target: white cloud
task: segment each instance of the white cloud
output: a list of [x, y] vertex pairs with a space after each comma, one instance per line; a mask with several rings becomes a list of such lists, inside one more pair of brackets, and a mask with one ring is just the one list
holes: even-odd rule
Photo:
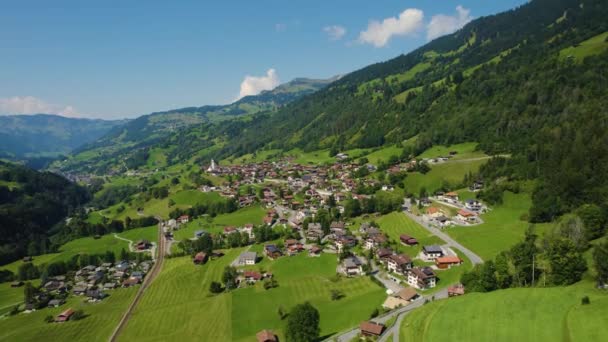
[[262, 90], [269, 90], [273, 89], [281, 83], [275, 69], [271, 68], [272, 69], [268, 69], [265, 76], [259, 76], [259, 77], [247, 75], [242, 82], [240, 86], [240, 93], [238, 99], [250, 95], [255, 95], [259, 94]]
[[32, 96], [14, 96], [16, 97], [4, 98], [0, 98], [0, 114], [37, 114], [41, 113], [48, 114], [57, 114], [69, 117], [76, 117], [81, 116], [73, 106], [65, 106], [47, 103], [45, 101]]
[[406, 36], [414, 33], [420, 29], [423, 25], [424, 14], [422, 10], [411, 8], [400, 13], [398, 17], [394, 17], [386, 18], [381, 22], [373, 20], [369, 22], [367, 30], [361, 31], [358, 40], [362, 43], [372, 44], [376, 47], [384, 47], [393, 36]]
[[459, 5], [456, 8], [457, 13], [453, 16], [446, 15], [442, 14], [436, 15], [432, 17], [430, 22], [427, 27], [427, 39], [430, 40], [434, 39], [443, 35], [452, 33], [461, 28], [473, 19], [470, 15], [470, 10], [463, 7]]
[[345, 35], [347, 30], [342, 26], [338, 25], [330, 25], [332, 26], [327, 26], [323, 28], [323, 31], [327, 34], [328, 34], [330, 40], [335, 41], [339, 40]]

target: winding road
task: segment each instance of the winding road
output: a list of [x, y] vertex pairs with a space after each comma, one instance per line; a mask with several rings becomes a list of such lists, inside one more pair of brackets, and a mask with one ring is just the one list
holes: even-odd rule
[[155, 216], [159, 222], [158, 225], [158, 248], [155, 262], [152, 268], [145, 278], [137, 293], [115, 329], [109, 339], [110, 342], [116, 341], [122, 331], [127, 324], [135, 308], [146, 290], [160, 272], [166, 255], [166, 240], [163, 233], [162, 224], [162, 218]]

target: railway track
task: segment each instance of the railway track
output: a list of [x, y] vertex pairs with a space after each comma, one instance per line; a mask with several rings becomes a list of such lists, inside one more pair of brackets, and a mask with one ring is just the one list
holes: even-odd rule
[[134, 299], [129, 306], [115, 329], [109, 339], [110, 342], [115, 342], [124, 328], [127, 324], [135, 308], [141, 299], [145, 291], [161, 271], [166, 253], [166, 241], [162, 227], [162, 218], [156, 217], [159, 221], [158, 226], [158, 250], [157, 250], [155, 263], [149, 273], [147, 274]]

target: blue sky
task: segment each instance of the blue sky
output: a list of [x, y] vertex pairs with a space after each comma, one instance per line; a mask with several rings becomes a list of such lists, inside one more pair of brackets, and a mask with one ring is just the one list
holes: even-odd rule
[[523, 0], [489, 1], [485, 0], [383, 1], [343, 0], [269, 1], [51, 1], [3, 0], [0, 5], [0, 114], [27, 114], [41, 112], [52, 112], [70, 116], [106, 118], [133, 117], [151, 112], [190, 106], [230, 103], [241, 95], [254, 93], [298, 77], [325, 78], [350, 71], [406, 53], [427, 42], [430, 38], [456, 29], [471, 19], [503, 11], [523, 4]]

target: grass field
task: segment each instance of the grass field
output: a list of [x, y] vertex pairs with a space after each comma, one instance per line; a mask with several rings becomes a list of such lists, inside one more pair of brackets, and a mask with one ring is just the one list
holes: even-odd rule
[[484, 157], [488, 155], [480, 151], [475, 151], [476, 146], [477, 148], [478, 143], [472, 142], [467, 143], [463, 143], [449, 146], [437, 145], [430, 148], [418, 156], [420, 158], [434, 158], [442, 156], [448, 156], [451, 151], [457, 152], [457, 154], [453, 156], [451, 160], [456, 160], [468, 158]]
[[[334, 255], [326, 255], [319, 258], [309, 258], [304, 254], [290, 258], [286, 257], [267, 263], [267, 269], [271, 270], [279, 283], [279, 287], [268, 291], [258, 285], [214, 296], [209, 295], [208, 288], [211, 281], [221, 279], [223, 268], [236, 258], [243, 249], [233, 249], [220, 259], [211, 261], [202, 266], [194, 266], [189, 257], [168, 259], [161, 274], [147, 291], [120, 339], [125, 341], [134, 339], [148, 341], [174, 340], [187, 341], [250, 341], [254, 339], [255, 333], [262, 329], [273, 329], [282, 339], [285, 321], [280, 320], [277, 311], [280, 304], [287, 311], [294, 305], [308, 300], [321, 312], [321, 334], [325, 335], [346, 329], [369, 317], [372, 310], [380, 305], [385, 297], [383, 289], [366, 278], [346, 279], [334, 282], [329, 279], [335, 274], [336, 260]], [[346, 296], [339, 301], [331, 301], [329, 291], [334, 288], [342, 290]]]
[[135, 242], [141, 239], [145, 239], [152, 242], [157, 242], [158, 234], [158, 229], [157, 225], [149, 227], [137, 228], [124, 231], [116, 235], [121, 237]]
[[511, 246], [522, 240], [525, 232], [529, 225], [526, 221], [522, 221], [520, 217], [527, 212], [531, 204], [531, 200], [529, 195], [524, 193], [516, 194], [505, 192], [503, 204], [493, 208], [489, 213], [482, 215], [484, 223], [476, 226], [466, 227], [457, 226], [447, 230], [448, 234], [460, 243], [474, 252], [479, 255], [482, 259], [487, 260], [492, 258], [502, 251], [509, 249]]
[[442, 184], [446, 183], [451, 187], [462, 182], [464, 176], [470, 172], [476, 172], [482, 164], [486, 163], [488, 159], [473, 159], [469, 160], [455, 160], [443, 163], [432, 165], [430, 172], [423, 174], [417, 172], [409, 173], [404, 182], [406, 187], [407, 191], [417, 195], [422, 187], [426, 188], [427, 192], [431, 193], [441, 188]]
[[[128, 242], [116, 239], [113, 235], [109, 234], [103, 236], [99, 239], [95, 239], [91, 237], [80, 238], [69, 242], [60, 247], [59, 253], [53, 253], [36, 256], [34, 256], [33, 264], [38, 265], [59, 261], [64, 261], [70, 259], [72, 256], [83, 253], [92, 254], [101, 254], [107, 251], [112, 251], [116, 254], [120, 253], [122, 248], [128, 249]], [[6, 269], [16, 273], [19, 267], [23, 262], [19, 260], [6, 265], [0, 266], [0, 269]]]
[[202, 229], [212, 233], [221, 232], [225, 226], [233, 226], [238, 227], [250, 223], [258, 225], [262, 223], [266, 212], [264, 209], [256, 205], [240, 209], [235, 212], [227, 214], [222, 214], [215, 217], [211, 223], [207, 222], [207, 217], [196, 219], [186, 224], [176, 232], [174, 234], [176, 240], [188, 239], [193, 237], [195, 232]]
[[[82, 297], [71, 297], [66, 304], [58, 308], [40, 310], [27, 314], [23, 313], [16, 316], [0, 319], [0, 341], [38, 341], [42, 340], [53, 341], [107, 341], [137, 290], [136, 288], [120, 289], [109, 291], [110, 297], [99, 303], [84, 303]], [[68, 308], [81, 309], [87, 314], [84, 319], [77, 321], [69, 321], [65, 323], [45, 323], [44, 318], [48, 315], [56, 315]]]
[[560, 51], [560, 58], [564, 59], [571, 56], [578, 61], [582, 61], [585, 57], [602, 53], [603, 52], [608, 49], [608, 43], [606, 40], [608, 37], [608, 31], [582, 42], [577, 46], [568, 47]]
[[[604, 291], [594, 289], [592, 282], [584, 281], [569, 287], [541, 288], [522, 288], [502, 290], [484, 294], [474, 293], [459, 297], [434, 302], [414, 311], [406, 317], [401, 327], [401, 341], [440, 341], [444, 340], [459, 341], [599, 341], [608, 339], [608, 326], [605, 321], [607, 312], [608, 294]], [[581, 299], [585, 294], [591, 298], [591, 304], [587, 306], [580, 305]]]

